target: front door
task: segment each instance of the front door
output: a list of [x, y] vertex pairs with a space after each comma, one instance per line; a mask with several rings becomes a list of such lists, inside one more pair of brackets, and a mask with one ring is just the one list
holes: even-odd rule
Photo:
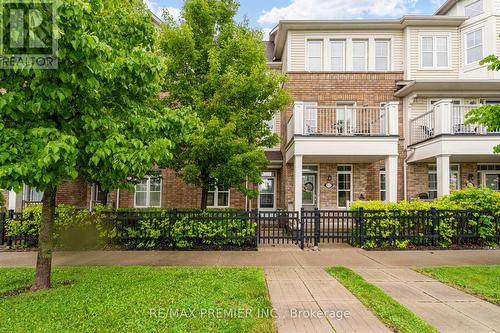
[[317, 206], [317, 174], [311, 173], [303, 173], [303, 180], [302, 203], [302, 207], [306, 210], [314, 210]]

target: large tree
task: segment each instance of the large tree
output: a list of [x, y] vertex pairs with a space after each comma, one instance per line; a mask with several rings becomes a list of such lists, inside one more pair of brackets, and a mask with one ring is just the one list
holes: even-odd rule
[[[183, 110], [173, 111], [160, 107], [158, 98], [165, 60], [157, 54], [155, 47], [157, 31], [142, 0], [66, 0], [60, 2], [57, 9], [58, 69], [32, 69], [18, 65], [13, 69], [0, 71], [0, 83], [3, 93], [0, 97], [0, 188], [20, 189], [24, 183], [44, 192], [36, 272], [32, 290], [49, 288], [53, 243], [52, 234], [58, 185], [79, 178], [91, 183], [98, 183], [106, 190], [119, 187], [131, 187], [125, 180], [142, 177], [154, 168], [170, 161], [175, 141], [168, 138], [181, 138], [184, 123]], [[48, 10], [43, 4], [37, 4], [39, 11]]]
[[285, 79], [282, 74], [268, 71], [261, 32], [250, 29], [245, 23], [237, 24], [234, 19], [239, 4], [232, 0], [186, 0], [182, 12], [182, 18], [178, 21], [171, 20], [167, 12], [165, 16], [167, 22], [164, 27], [161, 38], [162, 49], [167, 59], [167, 68], [164, 88], [169, 92], [167, 101], [171, 107], [189, 106], [201, 121], [202, 125], [193, 131], [189, 139], [175, 153], [173, 167], [186, 182], [202, 188], [201, 208], [206, 208], [208, 191], [214, 184], [237, 188], [243, 193], [252, 197], [258, 193], [248, 184], [260, 183], [262, 170], [268, 165], [263, 149], [277, 144], [278, 138], [269, 129], [265, 122], [271, 120], [274, 114], [284, 109], [290, 102], [290, 97], [282, 88]]
[[[472, 110], [466, 114], [467, 119], [467, 123], [478, 123], [486, 126], [488, 129], [493, 130], [500, 131], [500, 105], [484, 105], [480, 107]], [[481, 66], [482, 65], [488, 64], [488, 70], [493, 71], [500, 71], [500, 60], [498, 56], [490, 55], [480, 61]], [[500, 145], [494, 146], [494, 153], [500, 153]]]

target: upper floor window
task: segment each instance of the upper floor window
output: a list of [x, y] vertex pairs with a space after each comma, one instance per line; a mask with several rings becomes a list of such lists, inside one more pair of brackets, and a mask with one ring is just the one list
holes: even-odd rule
[[209, 191], [208, 190], [207, 203], [207, 207], [216, 208], [225, 208], [229, 207], [229, 192], [230, 194], [229, 188], [226, 187], [222, 185], [211, 185]]
[[478, 0], [466, 6], [465, 7], [465, 16], [472, 17], [479, 15], [483, 13], [483, 2], [482, 0]]
[[143, 179], [135, 185], [134, 206], [138, 208], [155, 207], [161, 207], [161, 178], [159, 174], [156, 175], [148, 176]]
[[448, 36], [423, 36], [421, 39], [421, 68], [449, 68], [449, 40]]
[[322, 59], [323, 49], [323, 42], [316, 40], [307, 40], [307, 71], [322, 71], [322, 65], [323, 61]]
[[273, 133], [275, 133], [276, 128], [275, 123], [275, 117], [273, 116], [274, 117], [270, 120], [266, 120], [265, 123], [269, 130]]
[[356, 71], [366, 71], [367, 69], [367, 58], [368, 44], [366, 40], [356, 40], [358, 41], [353, 41], [352, 47], [353, 53], [353, 70]]
[[467, 65], [478, 61], [483, 58], [483, 48], [482, 33], [482, 29], [477, 29], [477, 30], [470, 32], [466, 34], [466, 59]]
[[335, 40], [331, 41], [331, 70], [334, 71], [344, 71], [345, 69], [345, 41], [343, 40]]
[[389, 69], [389, 63], [390, 59], [389, 55], [390, 51], [390, 42], [386, 40], [376, 40], [375, 43], [375, 70], [378, 71], [388, 71]]

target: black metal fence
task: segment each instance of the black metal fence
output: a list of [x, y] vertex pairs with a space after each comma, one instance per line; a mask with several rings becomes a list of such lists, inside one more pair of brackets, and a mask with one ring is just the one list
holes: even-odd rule
[[[229, 210], [215, 211], [169, 210], [139, 211], [115, 211], [101, 212], [91, 225], [106, 246], [116, 246], [135, 249], [198, 248], [255, 248], [259, 245], [295, 244], [303, 249], [308, 245], [317, 246], [330, 243], [347, 243], [364, 248], [422, 246], [446, 246], [452, 244], [468, 244], [481, 245], [495, 243], [500, 244], [500, 216], [489, 212], [432, 210], [422, 211], [370, 211], [361, 209], [356, 211], [326, 210], [316, 210], [309, 211], [237, 211]], [[36, 236], [32, 232], [12, 234], [6, 232], [6, 221], [10, 219], [24, 224], [22, 213], [9, 212], [0, 213], [0, 244], [12, 247], [35, 247], [37, 242]]]

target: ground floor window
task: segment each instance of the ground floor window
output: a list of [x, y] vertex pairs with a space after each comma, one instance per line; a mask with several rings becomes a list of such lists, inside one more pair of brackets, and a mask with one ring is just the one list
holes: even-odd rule
[[383, 166], [380, 170], [379, 176], [380, 192], [380, 200], [382, 201], [386, 201], [386, 174], [385, 169]]
[[352, 165], [338, 165], [337, 168], [337, 206], [340, 208], [347, 208], [350, 201], [352, 201]]
[[229, 188], [222, 185], [215, 185], [215, 184], [210, 186], [207, 197], [207, 207], [214, 208], [225, 208], [229, 207], [229, 199], [230, 193]]
[[500, 191], [500, 164], [485, 164], [483, 165], [478, 165], [478, 172], [479, 184], [483, 186], [487, 187], [495, 191]]
[[43, 192], [31, 186], [25, 186], [24, 191], [24, 201], [27, 202], [33, 203], [42, 202], [43, 196]]
[[259, 209], [275, 209], [276, 185], [276, 179], [275, 172], [271, 171], [267, 172], [263, 172], [262, 177], [263, 182], [259, 186]]
[[134, 204], [135, 208], [161, 207], [161, 187], [162, 181], [160, 175], [156, 173], [156, 175], [147, 176], [135, 185]]
[[102, 189], [99, 185], [95, 184], [92, 188], [92, 196], [93, 206], [100, 204], [105, 204], [107, 201], [107, 192], [102, 190]]
[[[437, 170], [435, 164], [431, 164], [428, 168], [428, 193], [429, 199], [437, 199]], [[460, 169], [458, 164], [450, 164], [450, 190], [456, 190], [460, 189]]]

